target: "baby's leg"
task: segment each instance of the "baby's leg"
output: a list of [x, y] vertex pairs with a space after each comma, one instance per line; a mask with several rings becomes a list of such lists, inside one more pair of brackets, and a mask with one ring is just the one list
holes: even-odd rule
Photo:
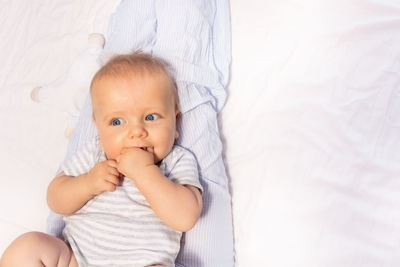
[[71, 250], [67, 244], [58, 238], [39, 232], [31, 232], [22, 235], [12, 242], [10, 246], [6, 250], [3, 255], [0, 262], [0, 267], [15, 267], [19, 266], [36, 267], [41, 267], [45, 266], [52, 267], [76, 267], [78, 266]]

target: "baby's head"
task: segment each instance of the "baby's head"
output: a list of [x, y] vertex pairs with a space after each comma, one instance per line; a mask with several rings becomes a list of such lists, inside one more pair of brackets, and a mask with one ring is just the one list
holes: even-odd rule
[[147, 54], [137, 52], [132, 54], [115, 56], [97, 72], [92, 81], [90, 90], [93, 110], [93, 118], [100, 135], [100, 143], [103, 147], [108, 158], [115, 160], [123, 148], [138, 147], [153, 153], [156, 164], [162, 160], [170, 151], [178, 134], [176, 127], [176, 123], [179, 112], [179, 105], [175, 82], [168, 69], [168, 65], [162, 60]]

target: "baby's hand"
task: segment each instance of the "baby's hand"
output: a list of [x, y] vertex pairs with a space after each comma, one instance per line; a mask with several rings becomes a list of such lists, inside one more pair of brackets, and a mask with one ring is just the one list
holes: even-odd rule
[[140, 177], [140, 174], [146, 167], [154, 165], [154, 156], [152, 151], [147, 151], [140, 148], [128, 148], [122, 150], [120, 154], [116, 160], [118, 164], [117, 167], [118, 171], [128, 178], [137, 179], [135, 178]]
[[117, 163], [113, 160], [105, 160], [107, 161], [100, 162], [95, 165], [84, 177], [86, 181], [91, 194], [95, 196], [107, 191], [111, 192], [115, 191], [116, 187], [119, 183], [119, 173], [117, 169]]

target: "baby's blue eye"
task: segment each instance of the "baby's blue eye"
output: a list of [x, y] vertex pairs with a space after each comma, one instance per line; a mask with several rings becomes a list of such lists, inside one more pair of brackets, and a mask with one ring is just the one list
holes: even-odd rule
[[111, 123], [112, 123], [113, 126], [119, 126], [123, 124], [124, 122], [124, 120], [120, 118], [116, 118], [118, 119], [113, 119]]
[[148, 114], [150, 115], [146, 115], [145, 120], [147, 121], [151, 121], [155, 120], [159, 118], [159, 115], [155, 114]]

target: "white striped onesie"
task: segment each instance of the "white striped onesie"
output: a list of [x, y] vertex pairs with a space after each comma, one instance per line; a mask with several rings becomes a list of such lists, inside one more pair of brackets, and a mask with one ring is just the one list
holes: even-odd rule
[[[105, 192], [88, 201], [83, 207], [72, 215], [64, 216], [65, 226], [63, 233], [65, 239], [71, 246], [80, 267], [93, 266], [122, 266], [139, 267], [155, 264], [163, 264], [167, 266], [174, 266], [174, 262], [180, 248], [180, 240], [182, 233], [167, 226], [157, 217], [145, 198], [136, 187], [134, 181], [128, 178], [124, 178], [122, 184], [113, 192]], [[172, 150], [160, 164], [160, 168], [164, 175], [177, 184], [186, 184], [195, 186], [202, 190], [198, 177], [197, 163], [194, 157], [190, 152], [179, 146], [174, 146]], [[78, 176], [89, 171], [97, 163], [106, 160], [105, 154], [97, 140], [86, 144], [83, 149], [71, 157], [62, 164], [62, 169], [67, 176]]]

